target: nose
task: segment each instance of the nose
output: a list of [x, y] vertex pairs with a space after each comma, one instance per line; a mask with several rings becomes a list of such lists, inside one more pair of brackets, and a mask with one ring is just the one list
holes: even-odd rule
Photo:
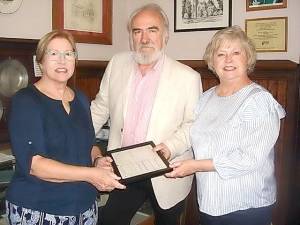
[[144, 44], [147, 44], [149, 42], [149, 38], [148, 33], [147, 31], [143, 31], [142, 34], [141, 38], [141, 42]]
[[227, 62], [231, 62], [232, 60], [232, 55], [230, 54], [226, 54], [225, 61]]
[[58, 62], [63, 63], [65, 63], [66, 59], [65, 53], [61, 52], [60, 51], [59, 56]]

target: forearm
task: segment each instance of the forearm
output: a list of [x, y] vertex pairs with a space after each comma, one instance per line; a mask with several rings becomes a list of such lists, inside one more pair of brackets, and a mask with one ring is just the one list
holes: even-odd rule
[[195, 172], [206, 172], [215, 171], [215, 168], [212, 160], [210, 159], [205, 159], [201, 160], [195, 160]]
[[43, 180], [60, 183], [61, 182], [87, 181], [88, 183], [89, 171], [90, 167], [84, 167], [65, 164], [54, 160], [50, 159], [37, 155], [32, 158], [32, 161], [30, 173], [30, 174], [39, 178]]

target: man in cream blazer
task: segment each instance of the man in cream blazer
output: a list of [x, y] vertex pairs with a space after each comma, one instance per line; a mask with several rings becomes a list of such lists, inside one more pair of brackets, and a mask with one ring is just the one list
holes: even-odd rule
[[[108, 151], [123, 146], [123, 132], [125, 120], [131, 115], [126, 115], [128, 105], [131, 100], [130, 95], [133, 80], [139, 70], [143, 72], [143, 68], [149, 66], [153, 68], [159, 61], [160, 72], [147, 129], [144, 141], [153, 141], [157, 146], [154, 150], [160, 150], [170, 162], [185, 159], [193, 158], [189, 137], [189, 129], [194, 120], [194, 108], [202, 90], [200, 75], [192, 69], [166, 56], [163, 51], [168, 37], [166, 29], [167, 19], [160, 7], [154, 4], [150, 4], [138, 9], [131, 17], [129, 28], [132, 40], [132, 46], [133, 52], [126, 52], [115, 55], [110, 61], [103, 76], [99, 92], [91, 104], [92, 118], [96, 134], [110, 118], [110, 131], [108, 145]], [[192, 176], [174, 179], [167, 178], [163, 175], [151, 179], [150, 185], [154, 193], [151, 201], [156, 218], [156, 224], [175, 225], [184, 207], [183, 201], [191, 190]], [[111, 193], [107, 204], [100, 215], [101, 224], [106, 225], [112, 224], [116, 225], [127, 224], [143, 202], [136, 200], [138, 194], [131, 193], [130, 199], [124, 198], [126, 192], [132, 191], [129, 184], [126, 190], [116, 190]], [[142, 52], [138, 47], [140, 43], [144, 45], [150, 44], [158, 49], [155, 53], [161, 53], [153, 60], [143, 61], [136, 54]], [[144, 55], [151, 55], [147, 51]], [[150, 194], [144, 198], [149, 198]], [[114, 199], [114, 195], [119, 196]], [[117, 205], [116, 201], [120, 201]]]

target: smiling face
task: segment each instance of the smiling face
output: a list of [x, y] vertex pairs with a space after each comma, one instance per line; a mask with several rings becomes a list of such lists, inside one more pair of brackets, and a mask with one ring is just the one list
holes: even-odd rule
[[146, 65], [151, 64], [158, 60], [162, 54], [164, 49], [166, 40], [165, 39], [165, 30], [161, 16], [159, 13], [153, 10], [144, 10], [139, 13], [134, 17], [132, 21], [131, 32], [131, 47], [133, 51], [134, 49], [135, 54], [134, 56], [137, 63]]
[[41, 67], [43, 74], [42, 78], [45, 79], [53, 81], [51, 82], [66, 83], [70, 79], [74, 72], [76, 55], [74, 54], [72, 58], [73, 49], [72, 46], [68, 40], [64, 38], [57, 37], [57, 38], [52, 39], [49, 43], [41, 64]]
[[245, 50], [242, 47], [240, 41], [236, 40], [228, 40], [223, 42], [220, 46], [215, 52], [213, 56], [213, 67], [221, 82], [224, 81], [239, 80], [243, 80], [248, 79], [247, 70], [247, 61], [248, 61]]

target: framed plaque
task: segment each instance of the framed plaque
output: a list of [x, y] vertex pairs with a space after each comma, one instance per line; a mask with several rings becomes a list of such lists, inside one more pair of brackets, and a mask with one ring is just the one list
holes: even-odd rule
[[153, 177], [161, 175], [171, 171], [173, 169], [169, 167], [168, 162], [160, 152], [152, 151], [155, 146], [153, 142], [147, 142], [139, 144], [125, 147], [112, 150], [106, 153], [113, 159], [112, 165], [116, 174], [121, 177], [121, 183], [130, 183]]
[[248, 36], [254, 43], [256, 47], [257, 52], [287, 52], [287, 33], [288, 21], [287, 17], [270, 17], [272, 18], [267, 18], [247, 19], [245, 22], [245, 30]]
[[87, 0], [83, 1], [75, 0], [52, 0], [52, 25], [53, 29], [64, 29], [69, 31], [75, 38], [76, 42], [83, 43], [105, 44], [110, 45], [112, 44], [112, 0]]
[[174, 31], [177, 32], [198, 31], [205, 30], [215, 30], [222, 29], [226, 27], [231, 26], [231, 20], [232, 2], [231, 0], [213, 1], [192, 1], [174, 0]]

